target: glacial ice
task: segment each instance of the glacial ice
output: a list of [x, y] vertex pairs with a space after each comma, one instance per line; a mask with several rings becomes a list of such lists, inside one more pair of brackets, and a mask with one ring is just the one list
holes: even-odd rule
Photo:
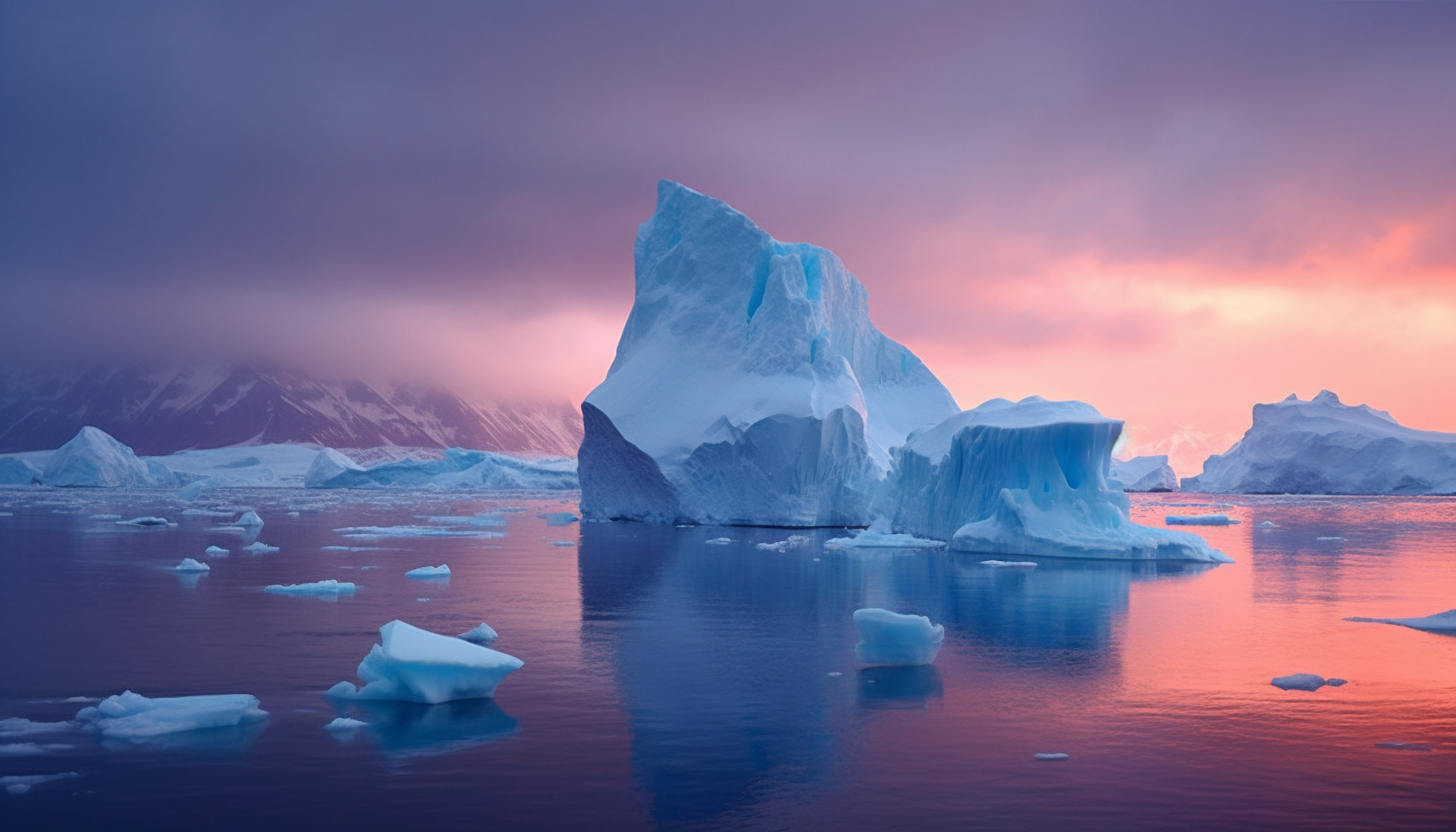
[[529, 458], [494, 452], [450, 448], [438, 459], [405, 459], [363, 467], [330, 448], [322, 450], [303, 479], [306, 488], [419, 488], [509, 490], [569, 490], [577, 488], [576, 459], [556, 457]]
[[871, 524], [868, 528], [850, 537], [833, 538], [825, 541], [823, 547], [844, 549], [853, 548], [905, 548], [912, 549], [943, 548], [947, 545], [944, 541], [913, 537], [913, 535], [892, 533], [886, 520], [880, 519]]
[[890, 463], [889, 451], [913, 429], [938, 421], [958, 411], [951, 394], [909, 350], [881, 334], [868, 319], [866, 290], [833, 253], [813, 245], [777, 242], [731, 206], [664, 179], [658, 186], [656, 213], [639, 228], [635, 251], [635, 298], [607, 376], [582, 405], [585, 436], [579, 455], [583, 518], [780, 526], [859, 526], [871, 521], [870, 502]]
[[268, 714], [260, 709], [258, 698], [245, 694], [229, 694], [149, 698], [127, 690], [122, 694], [109, 697], [95, 706], [82, 709], [76, 716], [77, 723], [96, 729], [102, 736], [113, 739], [138, 740], [167, 734], [215, 728], [232, 727], [264, 721]]
[[491, 698], [501, 680], [524, 664], [520, 659], [458, 638], [432, 633], [395, 619], [379, 629], [381, 643], [375, 645], [358, 667], [358, 676], [366, 683], [361, 689], [348, 682], [340, 682], [325, 694], [333, 698], [393, 700], [433, 704], [462, 699]]
[[1040, 761], [1060, 761], [1070, 759], [1070, 755], [1063, 752], [1042, 752], [1033, 754], [1035, 760]]
[[264, 592], [283, 595], [331, 598], [336, 598], [340, 595], [352, 595], [357, 588], [353, 582], [343, 582], [333, 579], [296, 584], [267, 585]]
[[1208, 515], [1165, 515], [1165, 524], [1170, 525], [1186, 525], [1215, 526], [1238, 525], [1242, 521], [1220, 514], [1212, 514]]
[[1195, 534], [1140, 525], [1130, 521], [1128, 497], [1106, 483], [1111, 448], [1122, 430], [1122, 421], [1101, 416], [1092, 406], [1079, 402], [1052, 402], [1033, 396], [1016, 403], [998, 398], [954, 416], [937, 425], [916, 431], [894, 452], [895, 464], [882, 499], [891, 509], [891, 527], [898, 532], [949, 542], [950, 549], [985, 554], [1131, 560], [1232, 561]]
[[77, 435], [52, 454], [46, 464], [42, 477], [46, 485], [58, 487], [103, 487], [170, 488], [179, 485], [177, 476], [160, 463], [138, 458], [131, 449], [98, 428], [88, 426], [82, 428]]
[[1008, 561], [991, 559], [980, 561], [980, 565], [996, 568], [1038, 568], [1038, 563], [1031, 561]]
[[61, 773], [26, 775], [12, 775], [0, 776], [0, 784], [9, 794], [18, 795], [27, 793], [35, 786], [63, 780], [76, 778], [80, 776], [77, 772], [63, 772]]
[[167, 527], [173, 525], [166, 518], [151, 516], [145, 516], [126, 520], [122, 520], [116, 521], [117, 525], [127, 525], [140, 527], [157, 528]]
[[1179, 479], [1169, 463], [1167, 455], [1135, 457], [1125, 461], [1112, 459], [1108, 482], [1109, 486], [1121, 489], [1126, 492], [1171, 492], [1179, 490]]
[[461, 633], [458, 637], [465, 640], [482, 645], [489, 645], [495, 642], [498, 638], [498, 633], [486, 623], [482, 622], [477, 626], [465, 632]]
[[926, 616], [900, 614], [879, 608], [863, 608], [853, 612], [853, 619], [860, 638], [855, 650], [861, 661], [870, 665], [927, 665], [933, 662], [944, 640], [944, 626], [932, 624]]
[[12, 456], [0, 457], [0, 486], [25, 486], [43, 483], [43, 477], [40, 470], [28, 461]]
[[210, 565], [198, 561], [192, 558], [185, 558], [177, 565], [173, 569], [178, 572], [203, 572], [210, 571]]
[[1335, 394], [1325, 389], [1306, 403], [1292, 394], [1282, 402], [1254, 405], [1251, 429], [1225, 453], [1209, 457], [1200, 475], [1183, 480], [1183, 490], [1216, 493], [1362, 494], [1421, 495], [1456, 493], [1456, 434], [1419, 430], [1402, 426], [1387, 413], [1365, 405], [1347, 406]]
[[448, 578], [452, 575], [448, 564], [442, 564], [438, 566], [428, 566], [420, 567], [409, 570], [405, 573], [405, 577], [416, 579], [429, 579]]
[[1344, 620], [1355, 622], [1380, 623], [1392, 624], [1434, 633], [1449, 633], [1456, 634], [1456, 609], [1427, 616], [1411, 618], [1381, 618], [1351, 617]]

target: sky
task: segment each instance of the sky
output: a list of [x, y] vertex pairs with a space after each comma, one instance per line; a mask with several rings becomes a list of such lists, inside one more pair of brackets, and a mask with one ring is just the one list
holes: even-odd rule
[[1328, 388], [1416, 427], [1456, 432], [1456, 2], [855, 2], [611, 3], [11, 2], [0, 6], [0, 361], [9, 366], [266, 356], [323, 371], [441, 381], [479, 399], [580, 399], [604, 376], [632, 299], [632, 242], [664, 176], [730, 202], [777, 238], [831, 248], [867, 286], [875, 325], [916, 352], [967, 408], [991, 397], [1079, 398], [1128, 423], [1122, 454], [1170, 452], [1184, 476], [1247, 430], [1251, 405]]

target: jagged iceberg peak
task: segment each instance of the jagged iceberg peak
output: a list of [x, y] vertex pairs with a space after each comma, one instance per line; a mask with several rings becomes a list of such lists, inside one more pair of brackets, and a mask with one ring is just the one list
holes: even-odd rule
[[657, 212], [639, 228], [635, 251], [636, 285], [633, 306], [606, 379], [587, 398], [582, 408], [587, 427], [581, 453], [583, 510], [589, 517], [801, 525], [868, 522], [868, 495], [889, 466], [889, 451], [912, 430], [958, 412], [953, 397], [914, 354], [878, 331], [869, 320], [866, 290], [832, 252], [809, 244], [778, 242], [732, 207], [666, 179], [659, 183]]
[[1208, 457], [1200, 475], [1183, 479], [1183, 490], [1222, 493], [1396, 494], [1411, 495], [1456, 493], [1456, 434], [1410, 428], [1399, 424], [1389, 413], [1366, 405], [1344, 405], [1336, 394], [1325, 389], [1306, 403], [1294, 395], [1275, 403], [1254, 404], [1250, 430], [1226, 452]]
[[948, 541], [952, 549], [986, 554], [1107, 559], [1229, 561], [1196, 534], [1136, 525], [1130, 519], [1128, 498], [1107, 480], [1112, 450], [1124, 423], [1101, 415], [1093, 406], [1073, 401], [1055, 402], [1031, 396], [1016, 403], [998, 398], [910, 435], [905, 445], [895, 450], [895, 467], [887, 482], [883, 499], [894, 531]]
[[46, 465], [43, 475], [44, 484], [61, 487], [174, 487], [178, 484], [177, 477], [161, 463], [138, 458], [132, 449], [98, 428], [87, 425], [52, 455]]

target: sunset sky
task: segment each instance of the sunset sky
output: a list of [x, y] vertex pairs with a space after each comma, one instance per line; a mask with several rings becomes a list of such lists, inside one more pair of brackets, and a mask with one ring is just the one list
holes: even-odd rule
[[1252, 403], [1334, 389], [1347, 403], [1367, 402], [1418, 428], [1456, 430], [1456, 2], [1217, 2], [929, 3], [106, 3], [6, 2], [0, 10], [0, 350], [7, 364], [266, 354], [324, 370], [430, 378], [486, 399], [580, 398], [604, 376], [632, 298], [632, 239], [664, 176], [730, 202], [778, 238], [830, 247], [867, 286], [875, 324], [921, 356], [967, 408], [993, 396], [1079, 398], [1129, 423], [1129, 452], [1169, 452], [1185, 477], [1244, 431]]

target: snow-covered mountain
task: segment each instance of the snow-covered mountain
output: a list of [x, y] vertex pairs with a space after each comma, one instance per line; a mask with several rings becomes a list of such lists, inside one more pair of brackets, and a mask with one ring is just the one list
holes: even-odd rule
[[98, 427], [144, 455], [162, 455], [185, 449], [305, 441], [331, 447], [369, 448], [384, 446], [472, 449], [574, 456], [581, 439], [581, 415], [571, 403], [510, 406], [474, 404], [447, 390], [409, 384], [380, 386], [353, 379], [323, 379], [295, 369], [250, 363], [200, 368], [94, 368], [72, 374], [32, 371], [0, 373], [0, 453], [58, 448], [87, 424]]

